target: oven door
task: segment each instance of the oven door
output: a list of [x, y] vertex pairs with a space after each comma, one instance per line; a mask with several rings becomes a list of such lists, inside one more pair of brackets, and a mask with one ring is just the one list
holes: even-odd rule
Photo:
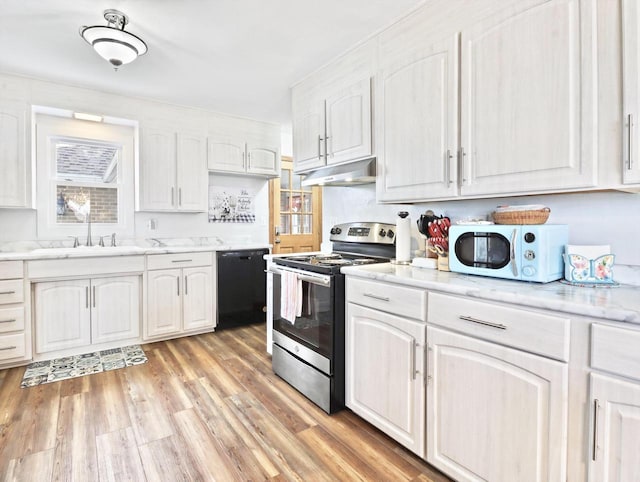
[[517, 228], [501, 229], [488, 229], [480, 231], [462, 231], [454, 230], [450, 235], [450, 246], [453, 251], [450, 255], [450, 270], [457, 272], [475, 274], [512, 279], [521, 279], [518, 267], [519, 239]]
[[[334, 346], [334, 327], [335, 289], [334, 276], [318, 274], [276, 265], [272, 265], [269, 270], [273, 275], [273, 320], [274, 342], [283, 345], [283, 338], [287, 338], [330, 360], [332, 359]], [[296, 316], [294, 323], [281, 317], [281, 287], [283, 271], [295, 272], [302, 285], [302, 311], [301, 316]], [[290, 346], [282, 346], [286, 349]], [[296, 353], [299, 357], [301, 353]]]

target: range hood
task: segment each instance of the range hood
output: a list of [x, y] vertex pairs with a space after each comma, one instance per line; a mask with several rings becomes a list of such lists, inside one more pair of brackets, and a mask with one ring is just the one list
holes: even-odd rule
[[306, 175], [301, 182], [302, 186], [326, 185], [329, 186], [348, 186], [371, 183], [375, 182], [376, 176], [376, 158], [369, 158], [363, 160], [335, 166], [326, 166], [313, 171]]

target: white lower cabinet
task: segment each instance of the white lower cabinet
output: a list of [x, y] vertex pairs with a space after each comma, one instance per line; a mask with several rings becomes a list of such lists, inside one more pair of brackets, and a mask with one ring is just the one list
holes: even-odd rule
[[427, 330], [428, 350], [427, 418], [427, 461], [458, 481], [566, 481], [566, 444], [568, 365], [560, 362], [429, 326]]
[[145, 333], [145, 337], [152, 337], [177, 333], [181, 331], [182, 319], [181, 296], [180, 298], [179, 286], [181, 275], [181, 269], [172, 269], [170, 270], [149, 271], [147, 275], [147, 323]]
[[606, 482], [613, 481], [640, 481], [640, 411], [640, 383], [633, 383], [606, 376], [591, 373], [590, 380], [591, 385], [592, 417], [592, 440], [589, 476], [590, 481]]
[[640, 341], [640, 331], [636, 325], [625, 323], [598, 322], [591, 325], [591, 343], [590, 366], [591, 370], [599, 370], [613, 374], [612, 376], [590, 372], [590, 416], [591, 423], [589, 455], [589, 480], [594, 482], [623, 481], [640, 481], [640, 400], [640, 354], [638, 348]]
[[[149, 270], [147, 274], [147, 310], [145, 338], [154, 338], [215, 327], [215, 320], [213, 314], [213, 270], [211, 265], [168, 269]], [[193, 261], [185, 259], [176, 259], [166, 261], [189, 264]], [[212, 255], [208, 253], [210, 261]]]
[[418, 455], [424, 457], [425, 422], [424, 355], [426, 324], [350, 303], [347, 307], [346, 340], [346, 405], [354, 412]]
[[36, 352], [41, 353], [139, 337], [140, 323], [139, 297], [140, 285], [138, 276], [123, 276], [119, 277], [45, 282], [34, 283], [36, 343]]

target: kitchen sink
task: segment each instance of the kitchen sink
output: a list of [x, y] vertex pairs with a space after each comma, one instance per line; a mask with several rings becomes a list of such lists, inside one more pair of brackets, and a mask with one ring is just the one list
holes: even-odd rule
[[55, 255], [61, 255], [65, 256], [69, 255], [86, 256], [106, 255], [131, 254], [143, 253], [146, 249], [135, 246], [119, 246], [113, 247], [91, 246], [79, 246], [75, 248], [39, 248], [31, 251], [30, 254]]

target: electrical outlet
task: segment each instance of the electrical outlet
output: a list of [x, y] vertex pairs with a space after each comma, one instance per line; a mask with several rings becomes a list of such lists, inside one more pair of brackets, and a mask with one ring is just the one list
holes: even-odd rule
[[153, 218], [151, 219], [149, 219], [147, 223], [147, 228], [152, 231], [156, 230], [157, 228], [157, 219]]

